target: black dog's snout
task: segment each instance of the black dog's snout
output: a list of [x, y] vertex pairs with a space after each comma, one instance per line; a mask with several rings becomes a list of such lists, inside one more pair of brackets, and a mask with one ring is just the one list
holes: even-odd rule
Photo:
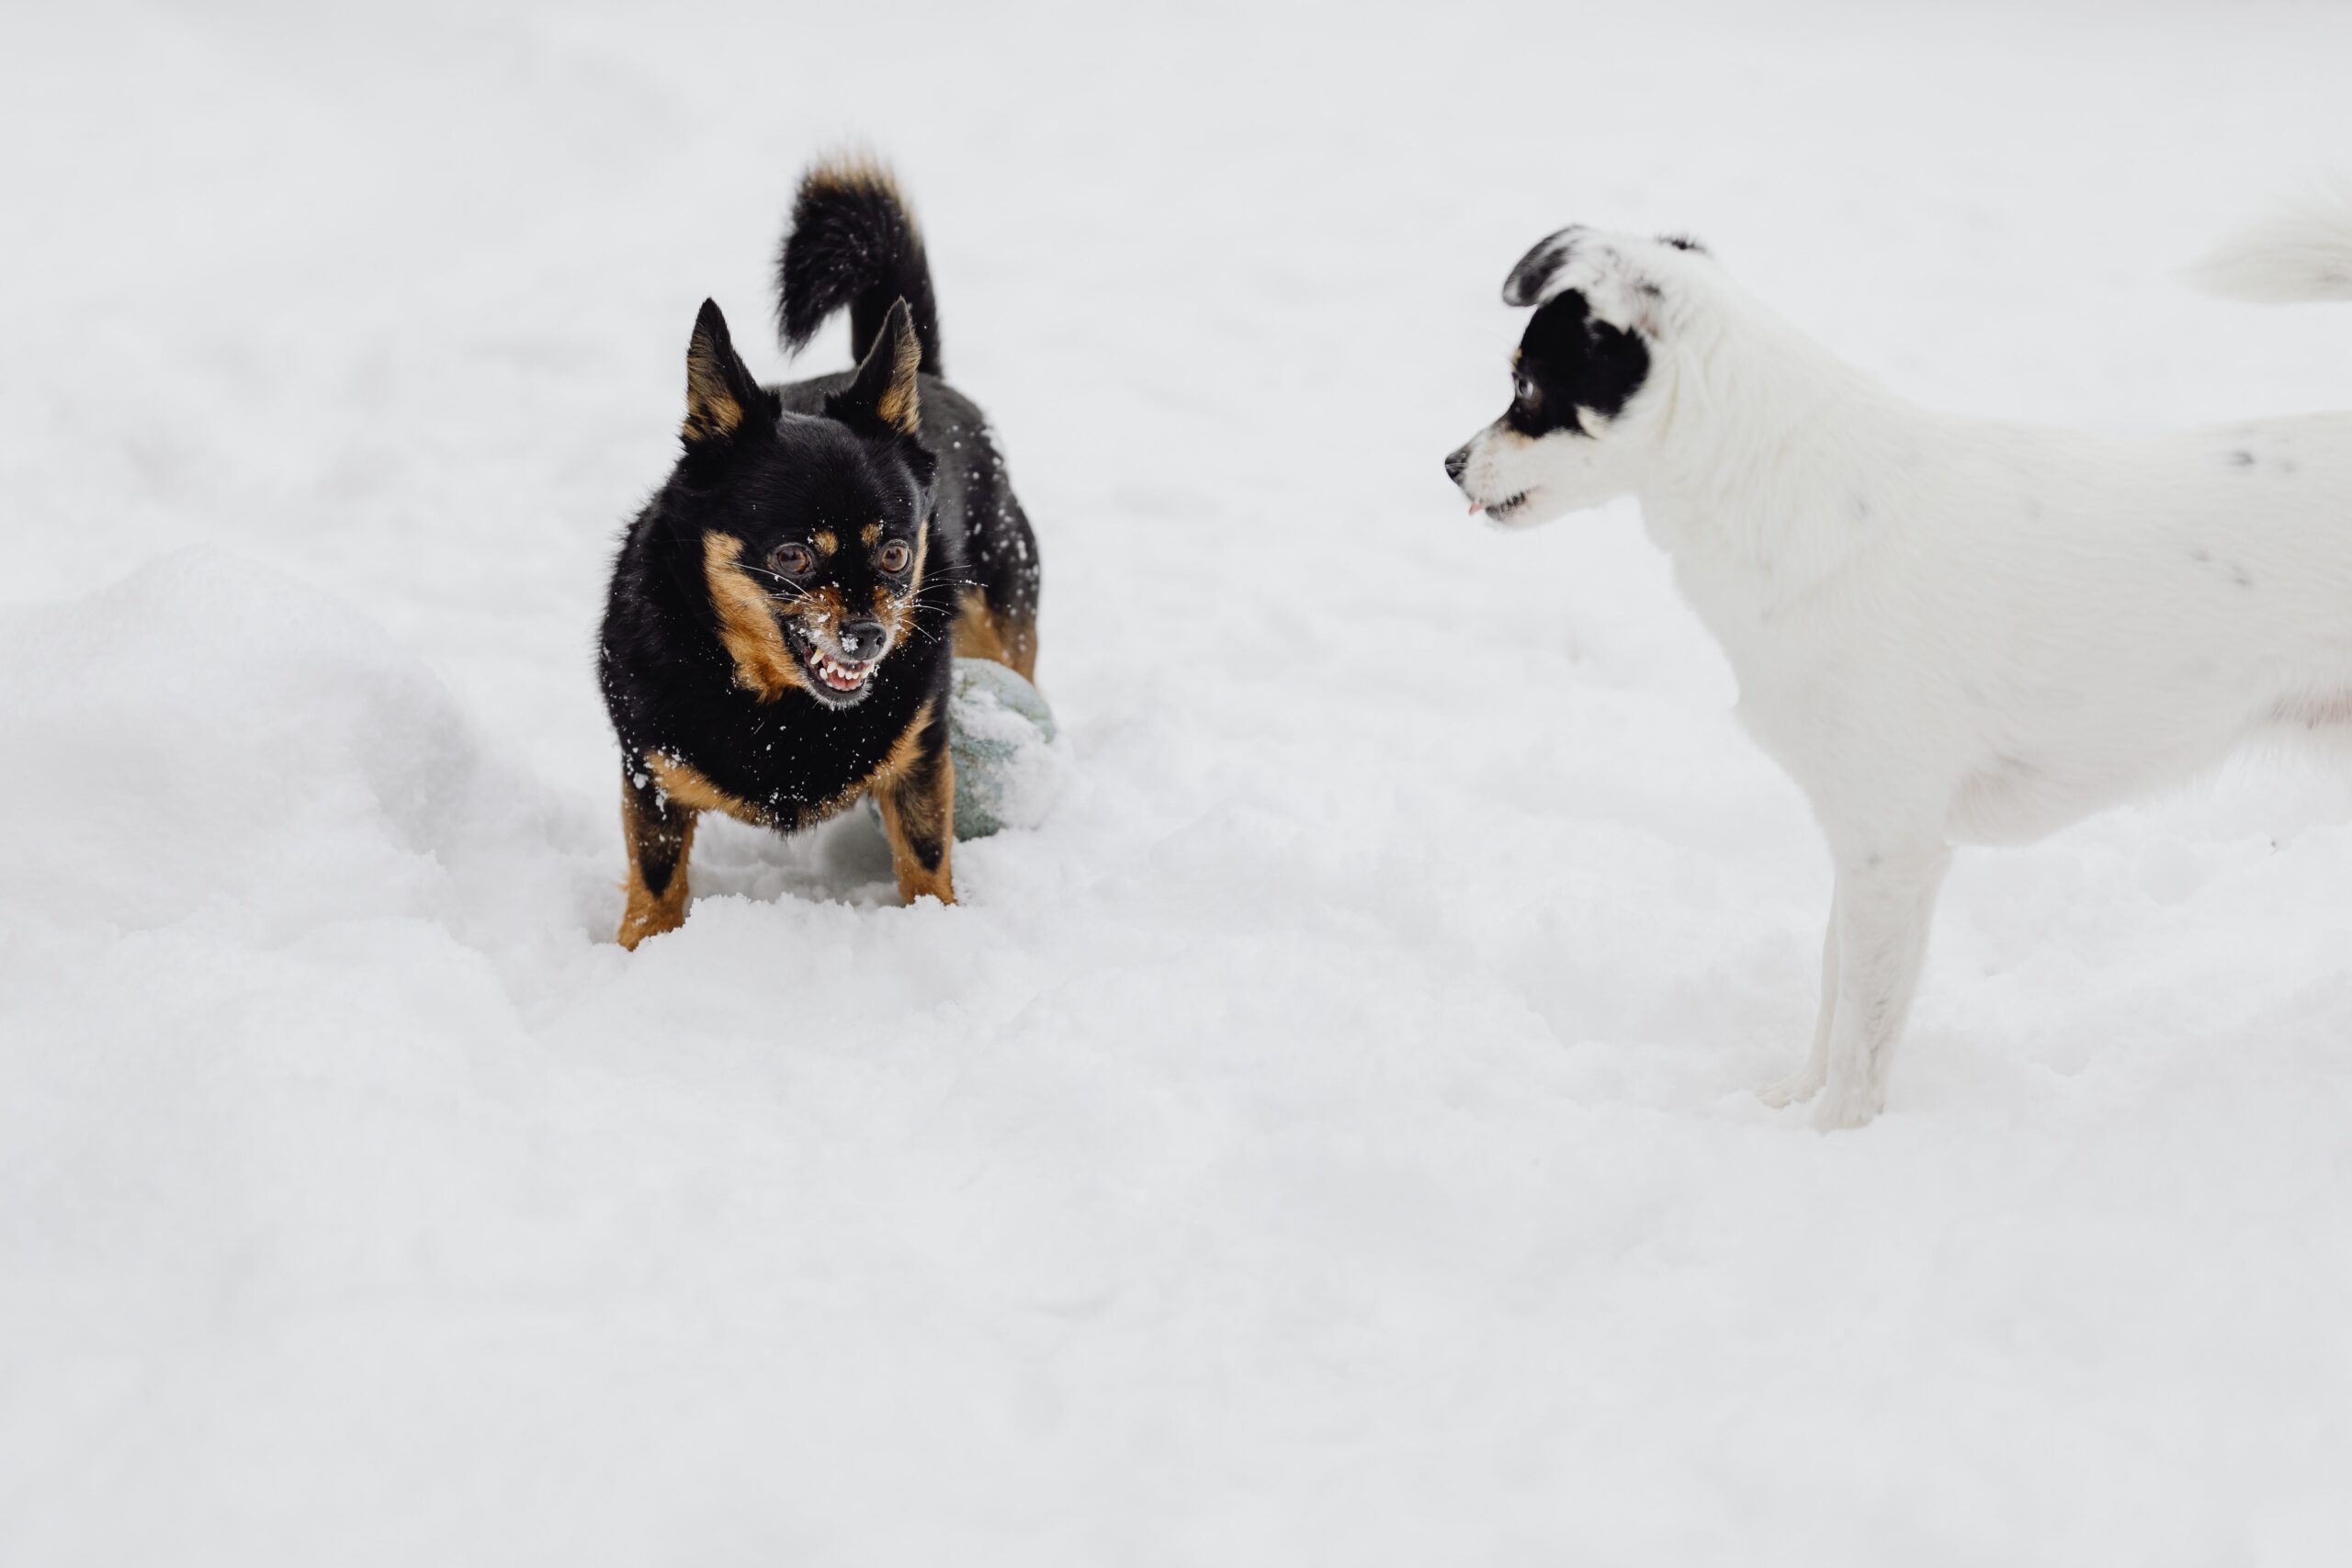
[[1447, 455], [1444, 465], [1449, 479], [1459, 485], [1469, 460], [1470, 447], [1466, 445]]
[[860, 660], [868, 660], [880, 656], [887, 635], [885, 626], [878, 620], [865, 619], [842, 622], [839, 627], [837, 635], [843, 652]]

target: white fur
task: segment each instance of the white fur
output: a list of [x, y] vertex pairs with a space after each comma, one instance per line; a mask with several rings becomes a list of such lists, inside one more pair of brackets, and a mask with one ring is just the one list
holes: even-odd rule
[[[1615, 420], [1530, 442], [1498, 422], [1472, 441], [1461, 483], [1475, 503], [1531, 491], [1513, 523], [1535, 523], [1633, 493], [1689, 601], [1726, 651], [1740, 684], [1739, 716], [1808, 796], [1836, 865], [1818, 1023], [1804, 1069], [1765, 1093], [1776, 1105], [1813, 1099], [1817, 1127], [1858, 1126], [1879, 1111], [1951, 844], [2027, 842], [2143, 790], [2184, 778], [2265, 733], [2352, 739], [2352, 415], [2314, 415], [2122, 440], [1948, 415], [1909, 405], [1832, 356], [1733, 286], [1713, 259], [1648, 240], [1581, 231], [1540, 294], [1580, 289], [1599, 317], [1641, 330], [1653, 357], [1648, 378]], [[2208, 276], [2240, 292], [2352, 298], [2352, 203], [2281, 218], [2224, 252]]]
[[2301, 302], [2318, 299], [2352, 300], [2352, 180], [2316, 190], [2305, 199], [2248, 228], [2206, 257], [2191, 274], [2193, 281], [2216, 295], [2258, 303]]

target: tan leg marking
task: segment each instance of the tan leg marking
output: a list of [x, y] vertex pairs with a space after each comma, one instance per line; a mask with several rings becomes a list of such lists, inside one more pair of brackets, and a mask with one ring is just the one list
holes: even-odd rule
[[989, 660], [1010, 667], [1025, 679], [1033, 678], [1037, 649], [1034, 618], [1001, 613], [990, 606], [978, 590], [967, 589], [961, 597], [958, 617], [954, 626], [954, 651], [956, 656]]
[[906, 902], [929, 895], [948, 905], [955, 902], [952, 875], [954, 770], [943, 727], [934, 728], [934, 706], [924, 703], [869, 784], [879, 807], [899, 892]]
[[687, 865], [696, 818], [695, 811], [675, 804], [664, 808], [648, 802], [624, 781], [622, 811], [628, 874], [625, 886], [627, 907], [616, 938], [624, 948], [633, 951], [646, 937], [675, 930], [684, 923], [688, 895]]

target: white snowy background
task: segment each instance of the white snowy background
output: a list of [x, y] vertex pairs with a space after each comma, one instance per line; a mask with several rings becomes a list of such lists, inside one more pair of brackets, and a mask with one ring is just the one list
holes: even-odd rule
[[[1694, 231], [1765, 299], [1913, 397], [1956, 409], [2132, 429], [2352, 403], [2352, 310], [2255, 310], [2195, 297], [2178, 270], [2268, 198], [2352, 163], [2352, 9], [2325, 5], [1268, 6], [1110, 9], [770, 4], [629, 9], [10, 3], [0, 44], [0, 1563], [639, 1564], [2343, 1563], [2352, 1543], [2352, 781], [2273, 760], [1955, 871], [1887, 1115], [1830, 1139], [1752, 1098], [1807, 1039], [1827, 876], [1801, 800], [1736, 728], [1731, 679], [1625, 507], [1515, 536], [1464, 520], [1440, 458], [1502, 405], [1518, 321], [1496, 288], [1526, 243], [1569, 220]], [[616, 760], [591, 676], [593, 631], [615, 534], [672, 460], [692, 315], [710, 293], [771, 377], [769, 262], [797, 170], [849, 138], [895, 159], [930, 234], [950, 370], [995, 416], [1046, 560], [1041, 679], [1064, 724], [1075, 777], [1049, 824], [958, 850], [959, 908], [899, 908], [862, 821], [793, 842], [707, 828], [683, 931], [621, 952]]]

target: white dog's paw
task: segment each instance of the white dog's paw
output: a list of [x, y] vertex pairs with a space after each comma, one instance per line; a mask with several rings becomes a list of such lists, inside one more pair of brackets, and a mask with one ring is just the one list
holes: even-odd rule
[[1767, 1106], [1778, 1110], [1810, 1100], [1821, 1090], [1825, 1078], [1825, 1069], [1809, 1063], [1806, 1066], [1758, 1090], [1758, 1099]]
[[1824, 1133], [1858, 1128], [1867, 1124], [1883, 1109], [1884, 1092], [1866, 1083], [1859, 1085], [1838, 1084], [1826, 1085], [1826, 1091], [1815, 1101], [1810, 1120], [1816, 1130]]

